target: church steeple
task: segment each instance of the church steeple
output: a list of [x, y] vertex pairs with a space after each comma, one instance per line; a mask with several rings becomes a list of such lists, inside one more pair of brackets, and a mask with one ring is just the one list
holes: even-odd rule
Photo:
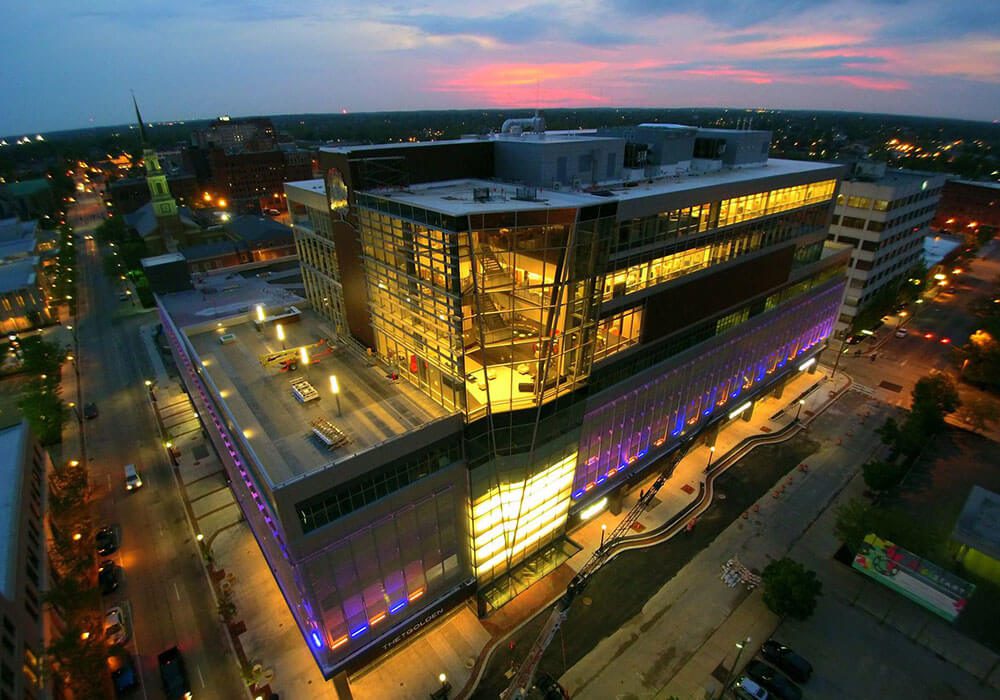
[[140, 145], [145, 148], [147, 142], [144, 125], [134, 92], [132, 94], [135, 111], [140, 134]]
[[146, 173], [146, 180], [150, 193], [154, 213], [157, 219], [176, 219], [178, 213], [176, 203], [170, 192], [166, 176], [159, 162], [158, 156], [155, 150], [149, 142], [134, 93], [133, 100], [140, 133], [140, 137]]

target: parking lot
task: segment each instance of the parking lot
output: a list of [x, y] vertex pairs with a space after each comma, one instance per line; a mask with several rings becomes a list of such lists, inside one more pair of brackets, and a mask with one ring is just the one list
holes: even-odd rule
[[895, 628], [880, 623], [878, 618], [832, 595], [824, 595], [814, 617], [805, 622], [786, 621], [774, 635], [809, 660], [814, 668], [813, 677], [802, 689], [809, 700], [862, 699], [949, 700], [955, 698], [974, 700], [996, 700], [996, 690], [982, 685], [972, 676], [911, 641]]

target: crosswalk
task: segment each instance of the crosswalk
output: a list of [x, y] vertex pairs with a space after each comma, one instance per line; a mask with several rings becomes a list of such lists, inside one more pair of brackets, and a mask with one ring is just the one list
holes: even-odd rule
[[868, 396], [873, 396], [876, 388], [855, 382], [851, 386], [851, 390], [864, 394]]

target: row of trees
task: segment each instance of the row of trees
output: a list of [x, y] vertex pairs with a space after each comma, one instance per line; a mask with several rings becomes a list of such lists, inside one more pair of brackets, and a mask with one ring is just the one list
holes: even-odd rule
[[912, 408], [901, 422], [890, 417], [877, 431], [889, 455], [883, 459], [874, 459], [863, 465], [862, 472], [866, 485], [875, 495], [874, 502], [855, 498], [837, 509], [834, 531], [852, 552], [857, 551], [866, 535], [875, 533], [913, 551], [930, 551], [938, 536], [923, 523], [913, 521], [904, 511], [883, 506], [885, 498], [900, 488], [919, 455], [944, 429], [946, 416], [958, 410], [961, 404], [956, 387], [946, 375], [936, 374], [919, 380], [912, 391]]
[[48, 506], [51, 537], [49, 551], [51, 566], [50, 586], [46, 594], [46, 600], [58, 614], [48, 649], [48, 657], [53, 670], [72, 690], [75, 697], [97, 698], [106, 696], [108, 647], [102, 633], [101, 598], [96, 583], [96, 566], [94, 549], [95, 527], [88, 506], [90, 492], [87, 466], [75, 459], [55, 467], [49, 478], [49, 497]]
[[871, 460], [863, 466], [863, 477], [868, 488], [881, 495], [897, 487], [901, 482], [920, 453], [944, 429], [946, 415], [955, 412], [961, 404], [957, 389], [948, 377], [941, 373], [918, 380], [912, 393], [912, 406], [902, 423], [890, 417], [877, 431], [883, 443], [889, 450], [888, 458]]
[[118, 215], [114, 215], [104, 221], [96, 230], [97, 241], [112, 248], [111, 254], [103, 257], [104, 272], [113, 280], [123, 280], [127, 278], [133, 281], [140, 303], [147, 308], [155, 304], [151, 289], [141, 266], [141, 259], [148, 256], [148, 250], [145, 242], [141, 237], [131, 234], [123, 218]]
[[62, 428], [68, 417], [68, 409], [60, 396], [61, 391], [60, 380], [61, 365], [67, 354], [55, 344], [48, 342], [36, 335], [18, 341], [21, 355], [22, 371], [30, 378], [18, 403], [21, 412], [30, 425], [33, 432], [42, 445], [51, 446], [60, 442]]

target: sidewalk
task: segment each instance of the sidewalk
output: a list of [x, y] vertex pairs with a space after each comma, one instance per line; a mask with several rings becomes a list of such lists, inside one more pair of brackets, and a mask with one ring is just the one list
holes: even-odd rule
[[[180, 427], [180, 434], [171, 434], [189, 516], [210, 550], [218, 580], [231, 588], [236, 606], [239, 652], [252, 663], [259, 663], [270, 690], [284, 697], [338, 698], [332, 683], [324, 681], [246, 524], [242, 520], [220, 465], [198, 430], [185, 430], [193, 417], [188, 397], [167, 373], [152, 335], [155, 324], [143, 327], [143, 339], [155, 370], [157, 404], [165, 431]], [[385, 698], [422, 700], [440, 687], [438, 675], [445, 672], [456, 699], [468, 696], [492, 649], [563, 593], [568, 583], [600, 544], [602, 524], [612, 531], [638, 499], [640, 490], [648, 489], [657, 475], [653, 470], [645, 482], [637, 485], [625, 496], [619, 516], [605, 512], [569, 536], [583, 548], [574, 557], [487, 619], [479, 619], [473, 607], [464, 604], [409, 643], [350, 678], [350, 696], [358, 700]], [[649, 510], [640, 517], [636, 529], [652, 530], [674, 518], [699, 498], [701, 483], [710, 458], [713, 467], [721, 465], [727, 453], [748, 437], [776, 432], [794, 421], [802, 397], [801, 418], [804, 423], [830, 403], [832, 391], [842, 391], [850, 381], [841, 375], [832, 383], [823, 373], [802, 373], [792, 377], [780, 398], [769, 395], [759, 400], [749, 421], [733, 420], [718, 436], [713, 454], [707, 446], [694, 447], [680, 462]]]
[[[789, 381], [780, 398], [768, 395], [758, 401], [749, 421], [738, 419], [730, 422], [716, 439], [714, 453], [705, 444], [694, 447], [677, 465], [671, 477], [660, 490], [650, 509], [644, 512], [633, 529], [646, 532], [665, 524], [698, 500], [702, 481], [710, 458], [713, 469], [725, 460], [727, 453], [747, 438], [776, 432], [794, 422], [800, 398], [804, 401], [800, 414], [801, 421], [806, 422], [826, 407], [832, 400], [831, 392], [843, 391], [850, 383], [843, 374], [831, 382], [825, 374], [798, 373]], [[653, 469], [645, 481], [636, 485], [624, 498], [620, 514], [616, 516], [606, 511], [584, 526], [570, 533], [571, 540], [582, 546], [581, 551], [551, 574], [488, 618], [479, 623], [491, 633], [489, 644], [483, 649], [473, 673], [452, 680], [454, 686], [461, 689], [454, 697], [461, 698], [470, 696], [491, 652], [503, 644], [506, 638], [564, 593], [567, 584], [600, 545], [603, 524], [612, 532], [638, 500], [640, 492], [648, 489], [658, 475]], [[430, 630], [425, 639], [440, 634], [439, 630]], [[607, 661], [591, 663], [591, 669], [603, 666]], [[614, 658], [604, 653], [602, 659]], [[399, 673], [405, 673], [406, 669], [399, 667]]]
[[250, 668], [259, 667], [257, 691], [247, 697], [268, 697], [268, 691], [284, 698], [337, 698], [332, 684], [324, 680], [278, 587], [251, 531], [245, 522], [226, 480], [225, 471], [202, 433], [193, 404], [177, 380], [170, 377], [153, 337], [156, 323], [141, 327], [140, 334], [154, 370], [153, 380], [157, 418], [165, 440], [170, 440], [188, 516], [211, 558], [210, 568], [216, 593], [224, 588], [231, 591], [237, 613], [232, 626], [235, 654]]

